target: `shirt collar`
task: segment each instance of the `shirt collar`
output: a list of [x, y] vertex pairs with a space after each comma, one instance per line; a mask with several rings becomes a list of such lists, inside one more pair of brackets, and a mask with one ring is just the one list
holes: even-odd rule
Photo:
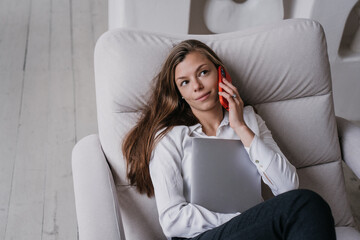
[[[196, 124], [191, 126], [189, 126], [190, 134], [190, 135], [195, 131], [199, 133], [202, 133], [202, 125], [199, 123]], [[228, 111], [225, 110], [225, 113], [223, 119], [220, 124], [219, 127], [220, 128], [224, 126], [227, 126], [229, 123], [229, 115]]]

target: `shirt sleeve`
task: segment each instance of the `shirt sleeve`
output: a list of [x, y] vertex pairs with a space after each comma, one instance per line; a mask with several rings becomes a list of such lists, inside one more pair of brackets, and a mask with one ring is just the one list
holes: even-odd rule
[[249, 154], [251, 160], [257, 168], [263, 180], [270, 188], [275, 196], [284, 192], [298, 188], [299, 184], [298, 176], [295, 167], [289, 162], [280, 149], [272, 137], [271, 133], [260, 116], [256, 114], [256, 118], [259, 128], [259, 135], [255, 135], [255, 136], [249, 148], [246, 148]]
[[181, 166], [182, 153], [181, 144], [177, 144], [172, 138], [166, 135], [162, 139], [157, 145], [153, 152], [150, 163], [150, 173], [155, 192], [155, 196], [159, 217], [160, 224], [164, 233], [168, 238], [173, 237], [180, 237], [191, 238], [205, 231], [221, 225], [240, 213], [228, 214], [216, 213], [198, 205], [189, 203], [186, 200], [183, 193], [183, 179], [181, 173]]

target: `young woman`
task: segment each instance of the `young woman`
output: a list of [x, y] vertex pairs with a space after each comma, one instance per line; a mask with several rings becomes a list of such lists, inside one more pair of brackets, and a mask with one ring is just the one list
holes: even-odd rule
[[[140, 193], [146, 193], [149, 197], [155, 195], [160, 223], [165, 235], [170, 239], [308, 239], [335, 239], [334, 223], [330, 208], [319, 195], [307, 190], [293, 190], [298, 188], [298, 178], [295, 167], [290, 164], [273, 139], [263, 120], [256, 114], [251, 106], [245, 107], [237, 88], [224, 78], [220, 86], [225, 92], [219, 93], [217, 68], [224, 65], [216, 54], [205, 44], [196, 40], [187, 40], [176, 45], [170, 53], [156, 79], [156, 84], [149, 102], [136, 126], [130, 131], [123, 143], [123, 152], [127, 162], [127, 175], [131, 184], [135, 185]], [[241, 213], [226, 214], [213, 212], [201, 206], [189, 202], [190, 183], [191, 139], [191, 137], [214, 137], [241, 140], [263, 180], [271, 189], [275, 197]], [[229, 103], [228, 113], [220, 104], [219, 95], [223, 96]]]

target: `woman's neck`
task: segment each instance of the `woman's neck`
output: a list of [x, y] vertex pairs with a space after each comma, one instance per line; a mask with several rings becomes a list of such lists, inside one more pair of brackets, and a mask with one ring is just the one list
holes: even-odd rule
[[206, 135], [211, 136], [215, 136], [216, 134], [216, 132], [224, 116], [223, 109], [222, 107], [218, 108], [217, 108], [211, 111], [202, 112], [198, 112], [196, 115], [199, 121], [202, 126], [202, 130]]

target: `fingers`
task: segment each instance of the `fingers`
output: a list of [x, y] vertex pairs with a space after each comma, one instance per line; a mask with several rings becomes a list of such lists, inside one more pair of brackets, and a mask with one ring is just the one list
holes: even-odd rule
[[[239, 93], [238, 92], [237, 88], [232, 84], [224, 78], [223, 79], [224, 83], [220, 82], [220, 87], [225, 91], [222, 93], [225, 93], [229, 95], [233, 100], [236, 99], [236, 101], [234, 102], [242, 103], [242, 100]], [[236, 98], [233, 98], [234, 95], [236, 95]], [[228, 100], [224, 94], [224, 96], [228, 101], [229, 99]]]
[[223, 96], [228, 102], [229, 104], [229, 119], [231, 128], [242, 125], [244, 123], [243, 114], [243, 110], [244, 106], [242, 101], [239, 97], [233, 98], [229, 93], [225, 92], [219, 92], [219, 95]]
[[234, 103], [238, 104], [242, 104], [242, 101], [239, 100], [241, 100], [238, 96], [239, 95], [235, 95], [238, 97], [235, 97], [234, 99], [233, 94], [230, 94], [226, 92], [219, 92], [219, 95], [223, 96], [229, 103], [229, 104]]
[[235, 86], [231, 84], [231, 83], [224, 78], [223, 77], [223, 82], [220, 82], [220, 87], [224, 89], [227, 93], [232, 94], [230, 95], [237, 94], [238, 96], [238, 92]]
[[223, 86], [225, 86], [236, 92], [237, 92], [237, 88], [229, 81], [225, 78], [223, 78], [223, 83], [221, 83], [225, 85]]

